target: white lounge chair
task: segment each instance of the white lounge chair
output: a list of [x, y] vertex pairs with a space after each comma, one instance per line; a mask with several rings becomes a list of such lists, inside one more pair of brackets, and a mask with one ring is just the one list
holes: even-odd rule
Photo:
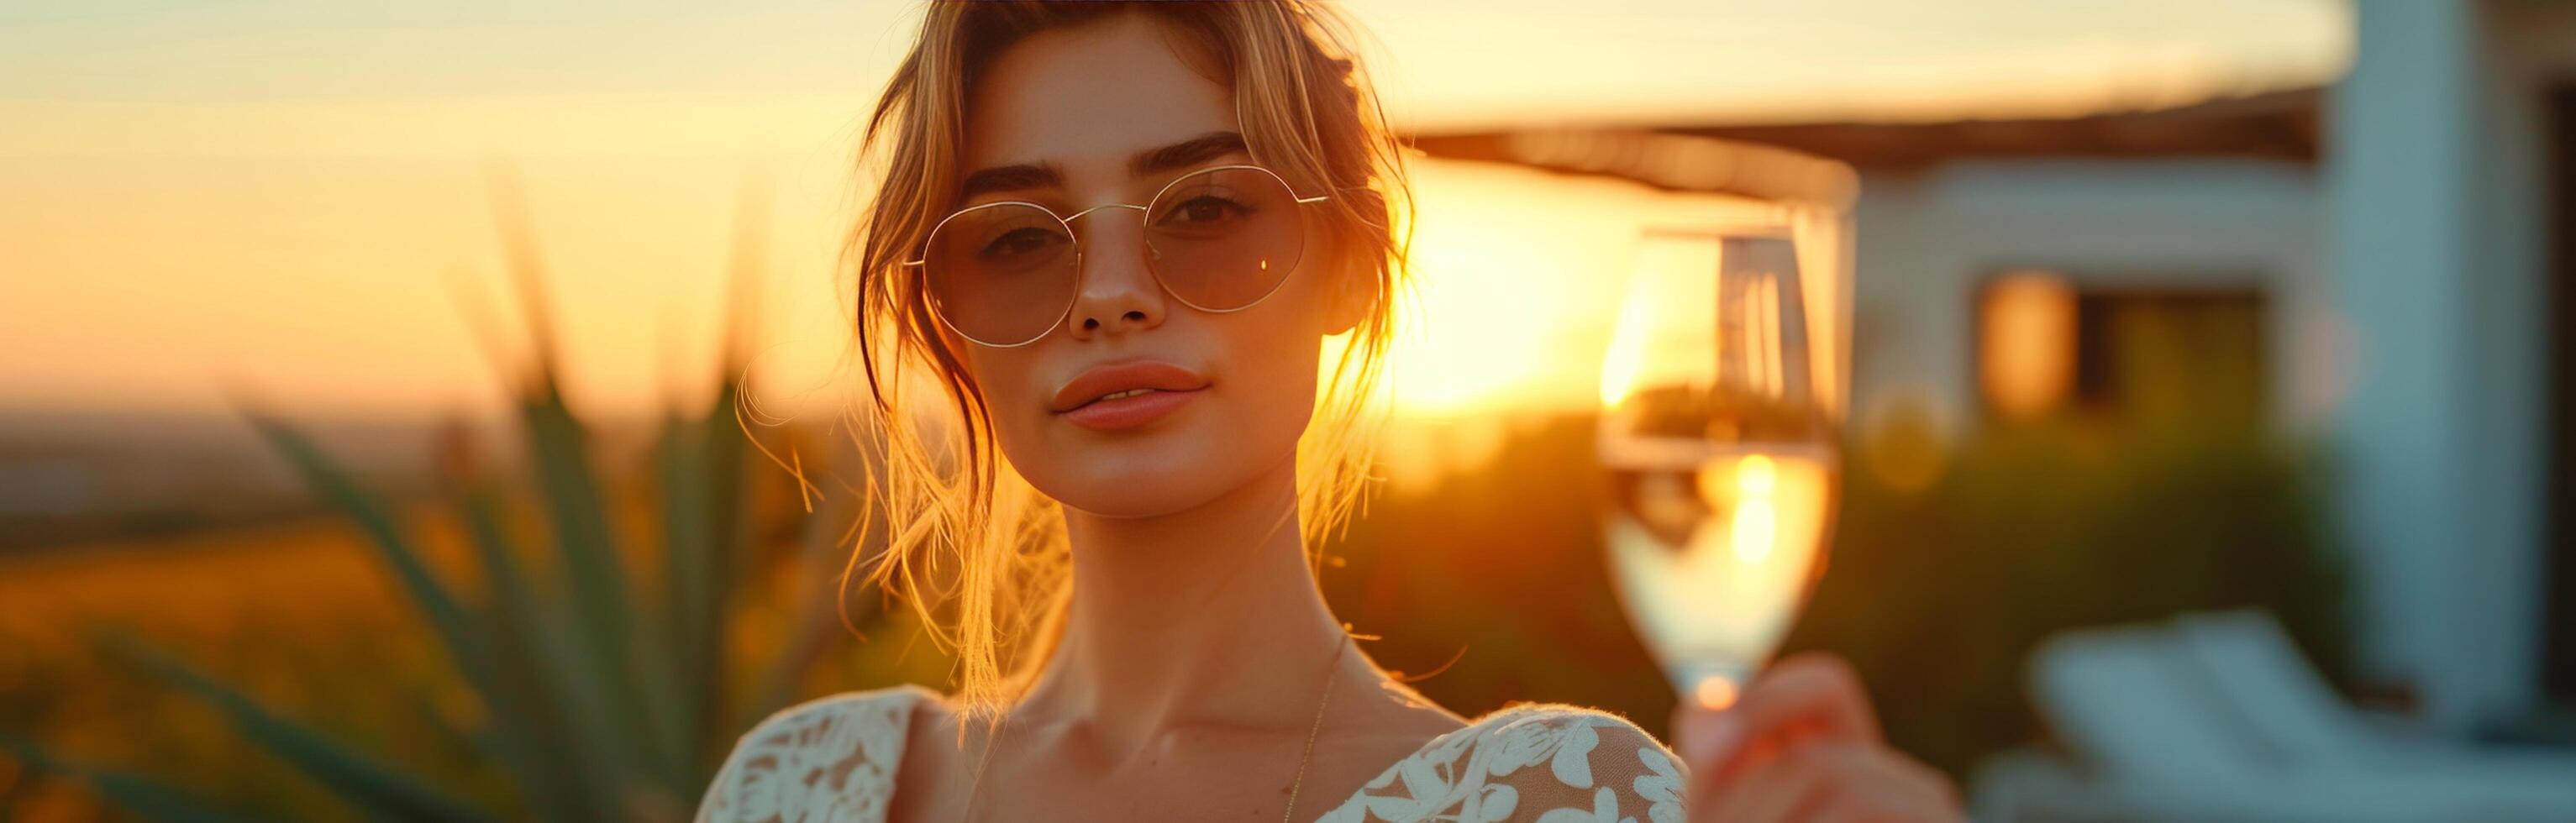
[[[2284, 707], [2238, 708], [2205, 673], [2212, 665], [2180, 628], [2159, 624], [2077, 632], [2053, 638], [2035, 654], [2030, 675], [2033, 700], [2075, 758], [2023, 751], [1999, 757], [1980, 770], [1974, 799], [1977, 817], [1995, 823], [2022, 821], [2576, 821], [2576, 795], [2526, 779], [2314, 757], [2266, 739], [2279, 731], [2253, 729], [2245, 718], [2257, 714], [2276, 721]], [[2565, 791], [2576, 794], [2576, 775], [2568, 776]], [[2216, 656], [2248, 653], [2241, 646]]]
[[2310, 664], [2275, 618], [2261, 610], [2192, 614], [2176, 618], [2176, 630], [2198, 673], [2248, 734], [2286, 760], [2320, 769], [2409, 775], [2408, 779], [2452, 783], [2502, 797], [2515, 797], [2570, 810], [2566, 819], [2576, 820], [2576, 754], [2526, 748], [2479, 747], [2405, 728], [2405, 724], [2365, 714], [2348, 705]]

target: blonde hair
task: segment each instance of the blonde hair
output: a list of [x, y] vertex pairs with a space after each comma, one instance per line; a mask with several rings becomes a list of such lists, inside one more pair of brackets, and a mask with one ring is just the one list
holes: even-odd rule
[[[1372, 278], [1378, 299], [1340, 347], [1313, 421], [1298, 444], [1299, 527], [1312, 565], [1321, 558], [1313, 549], [1338, 531], [1359, 506], [1373, 450], [1371, 401], [1393, 331], [1393, 299], [1404, 285], [1409, 232], [1398, 225], [1412, 203], [1400, 148], [1355, 60], [1351, 27], [1331, 10], [1300, 0], [1262, 2], [1138, 3], [935, 2], [919, 36], [876, 105], [862, 141], [862, 159], [882, 162], [880, 184], [843, 250], [854, 261], [857, 340], [884, 458], [868, 479], [887, 524], [888, 546], [866, 569], [864, 579], [907, 601], [956, 659], [957, 699], [964, 711], [990, 718], [1027, 688], [1059, 637], [1070, 592], [1070, 553], [1059, 508], [1018, 477], [996, 447], [988, 408], [931, 313], [916, 269], [902, 266], [953, 203], [959, 181], [967, 93], [984, 67], [1008, 46], [1031, 34], [1130, 13], [1149, 17], [1177, 47], [1231, 84], [1250, 154], [1301, 192], [1331, 192], [1317, 210], [1338, 260], [1324, 270]], [[935, 388], [946, 402], [920, 409], [906, 401], [911, 391]], [[845, 584], [863, 564], [854, 554]]]

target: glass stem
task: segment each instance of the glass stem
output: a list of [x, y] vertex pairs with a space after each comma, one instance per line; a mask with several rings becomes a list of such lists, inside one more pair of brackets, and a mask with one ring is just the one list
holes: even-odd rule
[[1708, 659], [1673, 661], [1666, 666], [1668, 675], [1681, 697], [1705, 708], [1721, 710], [1733, 705], [1757, 669], [1749, 662]]

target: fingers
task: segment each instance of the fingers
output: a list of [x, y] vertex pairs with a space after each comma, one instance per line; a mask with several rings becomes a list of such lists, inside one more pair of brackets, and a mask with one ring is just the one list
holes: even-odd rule
[[1745, 739], [1745, 728], [1740, 718], [1727, 712], [1705, 709], [1690, 701], [1686, 701], [1675, 709], [1673, 721], [1676, 750], [1682, 757], [1694, 775], [1709, 776], [1726, 766], [1728, 761], [1738, 759], [1738, 749]]
[[1828, 772], [1810, 758], [1783, 756], [1763, 761], [1736, 779], [1721, 781], [1697, 781], [1688, 806], [1695, 821], [1727, 821], [1731, 823], [1770, 823], [1804, 819], [1804, 809], [1830, 796], [1826, 791]]
[[1757, 737], [1770, 728], [1796, 723], [1813, 726], [1829, 736], [1857, 742], [1881, 740], [1879, 725], [1866, 693], [1852, 667], [1839, 657], [1818, 653], [1803, 653], [1777, 662], [1751, 685], [1729, 711], [1739, 715], [1750, 734]]
[[1675, 735], [1690, 769], [1691, 820], [1761, 823], [1772, 821], [1961, 821], [1959, 794], [1946, 777], [1886, 746], [1877, 719], [1857, 676], [1840, 658], [1807, 653], [1779, 661], [1749, 686], [1733, 706], [1716, 712], [1687, 703], [1677, 712]]
[[[1860, 810], [1901, 811], [1954, 811], [1960, 806], [1959, 797], [1947, 778], [1924, 765], [1884, 747], [1839, 744], [1816, 746], [1811, 758], [1827, 761], [1829, 770], [1843, 778], [1837, 785], [1846, 785], [1859, 790], [1836, 795], [1846, 804], [1857, 803]], [[1946, 816], [1935, 818], [1904, 817], [1899, 819], [1950, 819]]]
[[1955, 790], [1940, 775], [1883, 747], [1814, 739], [1791, 748], [1734, 779], [1693, 793], [1690, 807], [1693, 821], [1737, 823], [1824, 823], [1828, 821], [1898, 821], [1902, 823], [1947, 823], [1963, 819]]
[[1732, 707], [1716, 712], [1686, 700], [1676, 711], [1675, 740], [1698, 782], [1731, 777], [1775, 755], [1778, 750], [1812, 736], [1857, 743], [1878, 743], [1881, 739], [1878, 723], [1856, 674], [1840, 658], [1810, 652], [1781, 660], [1750, 685]]

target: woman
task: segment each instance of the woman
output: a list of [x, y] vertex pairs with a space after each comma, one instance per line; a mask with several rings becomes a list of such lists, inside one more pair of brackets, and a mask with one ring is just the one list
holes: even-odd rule
[[[866, 143], [885, 152], [883, 181], [851, 245], [859, 277], [860, 342], [888, 452], [880, 485], [895, 536], [869, 577], [907, 597], [957, 651], [961, 688], [950, 698], [914, 686], [845, 694], [783, 710], [746, 734], [705, 796], [698, 819], [764, 821], [1283, 820], [1943, 820], [1957, 816], [1951, 791], [1936, 775], [1885, 747], [1849, 670], [1828, 658], [1782, 661], [1726, 714], [1688, 708], [1680, 716], [1688, 763], [1617, 715], [1566, 705], [1524, 705], [1465, 720], [1392, 680], [1357, 649], [1318, 595], [1309, 549], [1351, 509], [1368, 451], [1353, 422], [1384, 354], [1405, 247], [1393, 227], [1407, 191], [1396, 152], [1338, 25], [1324, 10], [1287, 0], [1244, 4], [937, 4], [872, 117]], [[936, 390], [946, 425], [915, 420], [907, 394]], [[1325, 388], [1316, 385], [1327, 336], [1348, 333]]]

